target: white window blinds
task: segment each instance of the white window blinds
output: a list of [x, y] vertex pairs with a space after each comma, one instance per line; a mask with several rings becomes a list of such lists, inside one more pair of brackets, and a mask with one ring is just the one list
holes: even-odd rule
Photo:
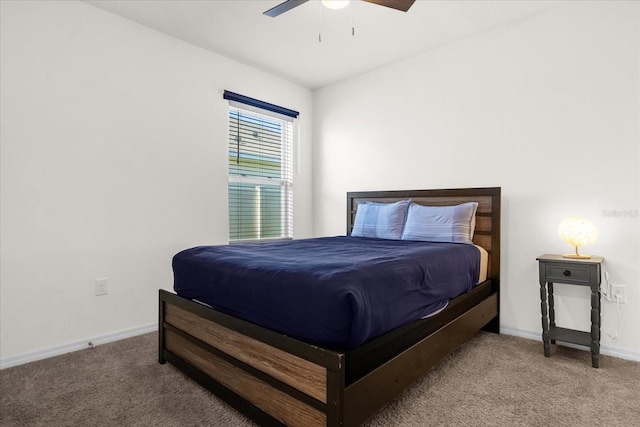
[[293, 180], [292, 155], [294, 124], [294, 118], [286, 115], [232, 99], [225, 93], [225, 98], [230, 100], [228, 117], [229, 121], [228, 133], [229, 197], [229, 241], [239, 241], [273, 239], [289, 239], [293, 237]]

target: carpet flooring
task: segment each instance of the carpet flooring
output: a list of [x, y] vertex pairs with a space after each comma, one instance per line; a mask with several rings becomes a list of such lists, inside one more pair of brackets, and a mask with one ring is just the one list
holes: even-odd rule
[[[553, 345], [550, 359], [543, 356], [541, 342], [481, 332], [446, 358], [367, 423], [366, 427], [414, 426], [640, 426], [640, 363], [601, 355], [600, 369], [591, 368], [589, 352]], [[0, 426], [170, 426], [253, 426], [251, 422], [184, 375], [170, 364], [158, 365], [156, 333], [136, 337], [0, 371]]]

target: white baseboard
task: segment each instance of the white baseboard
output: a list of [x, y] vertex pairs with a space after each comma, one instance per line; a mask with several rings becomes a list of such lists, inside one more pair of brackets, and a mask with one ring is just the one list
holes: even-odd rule
[[[640, 353], [627, 350], [619, 347], [611, 346], [600, 346], [600, 354], [638, 362], [640, 362]], [[542, 336], [541, 332], [535, 332], [512, 328], [500, 325], [500, 334], [510, 335], [533, 340], [540, 341], [542, 347]], [[567, 343], [563, 343], [564, 346], [580, 349], [588, 349], [588, 347]]]
[[[157, 323], [154, 323], [122, 331], [107, 334], [47, 349], [10, 357], [4, 359], [0, 359], [0, 369], [10, 368], [11, 367], [88, 348], [89, 341], [95, 346], [104, 344], [152, 332], [157, 331]], [[601, 346], [600, 350], [601, 354], [633, 361], [640, 362], [640, 353], [634, 352], [624, 349], [612, 346]], [[513, 328], [500, 325], [500, 333], [506, 335], [510, 335], [537, 341], [541, 341], [541, 333]], [[566, 346], [582, 349], [586, 347], [565, 343]]]
[[94, 346], [100, 345], [156, 331], [158, 326], [157, 323], [154, 323], [130, 329], [111, 333], [66, 344], [42, 350], [27, 353], [2, 359], [0, 359], [0, 370], [23, 364], [56, 356], [71, 352], [88, 348], [90, 343]]

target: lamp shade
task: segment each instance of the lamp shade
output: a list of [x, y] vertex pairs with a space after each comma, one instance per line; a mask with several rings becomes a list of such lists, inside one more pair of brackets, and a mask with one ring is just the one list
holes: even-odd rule
[[565, 257], [578, 258], [589, 258], [589, 255], [580, 255], [578, 252], [578, 247], [595, 242], [598, 236], [598, 232], [595, 226], [587, 220], [578, 216], [572, 216], [562, 220], [560, 224], [559, 223], [558, 233], [562, 240], [570, 244], [575, 247], [575, 255], [565, 255]]

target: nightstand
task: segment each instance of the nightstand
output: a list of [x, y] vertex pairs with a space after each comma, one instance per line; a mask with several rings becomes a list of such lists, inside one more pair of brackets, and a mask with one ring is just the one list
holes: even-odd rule
[[[593, 257], [585, 259], [577, 259], [565, 258], [561, 255], [554, 255], [546, 254], [537, 258], [539, 265], [539, 276], [542, 322], [542, 337], [544, 345], [544, 353], [545, 357], [550, 357], [550, 344], [554, 344], [558, 341], [576, 344], [590, 347], [593, 367], [598, 368], [599, 364], [600, 342], [600, 296], [599, 289], [601, 281], [601, 265], [604, 260], [604, 257]], [[591, 332], [586, 332], [555, 326], [555, 314], [553, 288], [554, 283], [558, 283], [583, 286], [589, 286], [591, 290]]]

